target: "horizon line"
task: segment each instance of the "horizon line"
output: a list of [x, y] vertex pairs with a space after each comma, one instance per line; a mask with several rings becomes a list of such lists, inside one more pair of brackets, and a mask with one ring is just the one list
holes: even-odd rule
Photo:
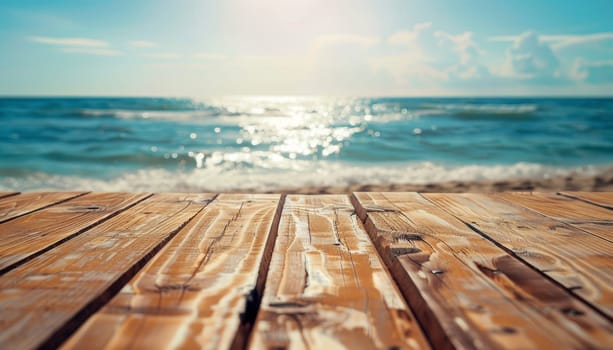
[[613, 94], [578, 94], [574, 95], [570, 94], [535, 94], [525, 95], [521, 94], [479, 95], [457, 95], [453, 94], [429, 95], [332, 95], [319, 95], [297, 94], [293, 95], [265, 94], [236, 94], [214, 95], [203, 96], [173, 95], [114, 95], [62, 94], [0, 94], [0, 99], [15, 98], [123, 98], [127, 99], [134, 98], [164, 98], [187, 99], [203, 99], [226, 98], [353, 98], [357, 99], [364, 98], [379, 98], [383, 99], [388, 98], [392, 99], [397, 98], [524, 98], [528, 99], [533, 98], [613, 98]]

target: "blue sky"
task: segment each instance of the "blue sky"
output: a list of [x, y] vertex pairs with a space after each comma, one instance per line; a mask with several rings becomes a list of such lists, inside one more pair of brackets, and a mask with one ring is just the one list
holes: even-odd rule
[[0, 94], [6, 95], [207, 96], [230, 95], [357, 95], [365, 96], [490, 95], [613, 95], [613, 0], [556, 1], [438, 0], [387, 0], [371, 1], [349, 0], [228, 0], [210, 1], [178, 0], [173, 1], [3, 0], [0, 5]]

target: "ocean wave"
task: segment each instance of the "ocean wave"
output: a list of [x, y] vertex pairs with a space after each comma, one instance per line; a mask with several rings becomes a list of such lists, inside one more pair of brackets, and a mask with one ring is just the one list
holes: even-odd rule
[[212, 110], [184, 111], [172, 111], [150, 110], [133, 110], [111, 109], [84, 109], [73, 112], [77, 115], [85, 117], [112, 117], [120, 119], [142, 119], [165, 120], [178, 121], [193, 120], [197, 120], [224, 115], [223, 111]]
[[108, 179], [100, 179], [87, 177], [51, 174], [39, 172], [25, 176], [0, 178], [0, 190], [19, 191], [42, 190], [69, 190], [153, 192], [220, 191], [240, 190], [249, 191], [272, 191], [291, 188], [318, 186], [346, 186], [360, 184], [382, 185], [387, 184], [422, 184], [460, 181], [499, 180], [517, 178], [545, 179], [558, 176], [565, 176], [574, 172], [589, 175], [597, 175], [611, 166], [588, 166], [568, 168], [547, 166], [531, 163], [518, 163], [510, 165], [470, 165], [452, 166], [427, 162], [414, 163], [401, 165], [372, 165], [368, 166], [335, 162], [294, 162], [292, 166], [283, 169], [241, 168], [210, 167], [184, 171], [173, 171], [161, 169], [141, 170], [124, 174]]
[[95, 148], [90, 146], [90, 150], [94, 148], [94, 151], [73, 153], [53, 151], [42, 154], [39, 156], [46, 160], [58, 162], [68, 162], [86, 164], [90, 163], [97, 164], [128, 164], [132, 166], [145, 167], [159, 167], [172, 165], [174, 166], [188, 164], [192, 165], [193, 161], [192, 157], [185, 153], [177, 152], [135, 153], [95, 154]]
[[274, 123], [278, 123], [278, 120], [284, 118], [292, 118], [293, 114], [283, 113], [270, 109], [264, 109], [260, 111], [234, 112], [223, 109], [216, 108], [208, 110], [174, 111], [145, 110], [97, 109], [84, 109], [73, 112], [74, 115], [86, 118], [115, 118], [123, 120], [149, 120], [178, 122], [203, 123], [207, 124], [214, 123], [222, 125], [238, 125], [247, 123], [251, 123], [257, 118], [258, 123], [263, 123], [268, 120]]
[[459, 103], [457, 104], [424, 104], [423, 106], [425, 110], [429, 110], [434, 109], [457, 117], [466, 118], [494, 118], [498, 119], [506, 117], [514, 118], [527, 117], [533, 116], [537, 112], [539, 111], [539, 106], [535, 104], [481, 104]]

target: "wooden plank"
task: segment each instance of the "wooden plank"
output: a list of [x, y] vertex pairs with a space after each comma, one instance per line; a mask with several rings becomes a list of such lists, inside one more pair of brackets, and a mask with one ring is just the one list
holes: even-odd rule
[[561, 195], [580, 200], [605, 208], [609, 209], [613, 209], [613, 192], [560, 192], [560, 196]]
[[293, 195], [286, 198], [261, 307], [248, 349], [324, 349], [339, 348], [354, 349], [359, 348], [378, 349], [425, 349], [429, 346], [418, 325], [386, 270], [382, 265], [374, 247], [361, 226], [347, 197], [340, 195], [311, 196]]
[[3, 198], [16, 195], [20, 193], [18, 192], [0, 192], [0, 198]]
[[252, 321], [257, 296], [261, 295], [280, 211], [280, 195], [272, 194], [251, 195], [247, 194], [223, 194], [210, 204], [173, 238], [109, 303], [90, 319], [62, 348], [68, 349], [77, 348], [97, 349], [108, 348], [190, 348], [227, 349], [233, 345], [239, 348], [245, 337], [246, 323]]
[[29, 192], [5, 198], [0, 200], [0, 223], [2, 223], [55, 204], [60, 203], [69, 199], [85, 194], [85, 192]]
[[582, 229], [606, 240], [613, 243], [613, 211], [583, 202], [554, 194], [544, 193], [515, 192], [517, 193], [500, 193], [495, 196], [525, 207], [544, 215]]
[[7, 349], [29, 349], [41, 347], [52, 348], [57, 346], [88, 317], [103, 305], [182, 227], [201, 210], [213, 196], [208, 194], [191, 195], [185, 194], [160, 194], [149, 198], [126, 211], [14, 269], [0, 278], [0, 344]]
[[477, 194], [422, 194], [427, 198], [457, 217], [518, 257], [539, 270], [591, 304], [609, 317], [613, 316], [613, 245], [605, 240], [527, 209], [497, 198], [493, 195]]
[[354, 193], [354, 203], [381, 255], [390, 269], [429, 337], [435, 348], [477, 349], [578, 348], [602, 348], [613, 341], [613, 327], [607, 319], [575, 298], [567, 291], [481, 236], [453, 217], [416, 193]]
[[109, 193], [92, 193], [25, 215], [0, 225], [0, 275], [5, 273], [28, 260], [50, 249], [93, 226], [97, 223], [111, 217], [119, 211], [143, 199], [149, 195], [143, 194]]

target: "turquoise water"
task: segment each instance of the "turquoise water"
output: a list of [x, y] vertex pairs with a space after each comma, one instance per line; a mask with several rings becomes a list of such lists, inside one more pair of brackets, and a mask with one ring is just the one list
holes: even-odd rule
[[310, 185], [343, 185], [359, 183], [422, 183], [453, 180], [499, 179], [519, 176], [546, 177], [577, 171], [594, 173], [613, 165], [613, 99], [558, 99], [390, 98], [227, 98], [213, 99], [133, 98], [0, 98], [0, 190], [65, 189], [173, 191], [241, 189], [263, 190]]

